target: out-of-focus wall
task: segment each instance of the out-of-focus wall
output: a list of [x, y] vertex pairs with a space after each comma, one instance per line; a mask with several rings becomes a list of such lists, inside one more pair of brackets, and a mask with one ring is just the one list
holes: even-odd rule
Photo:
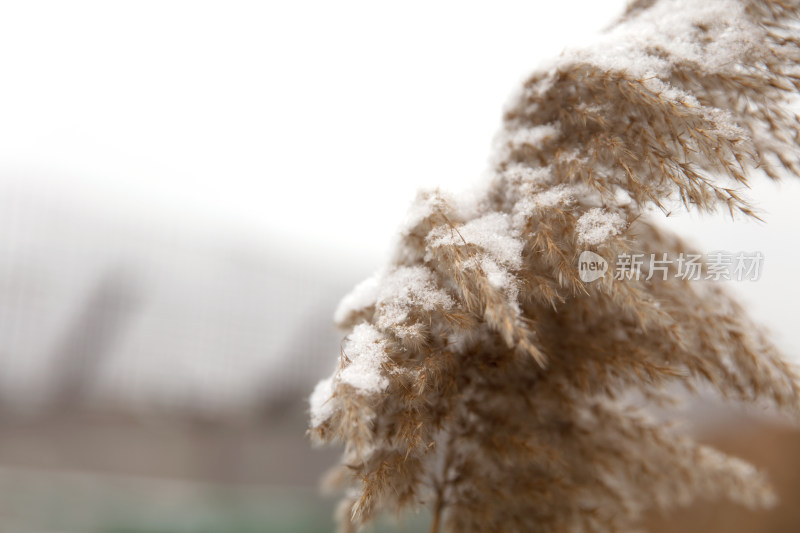
[[91, 205], [71, 204], [41, 195], [19, 183], [0, 185], [0, 403], [22, 409], [65, 407], [65, 403], [91, 404], [93, 409], [184, 410], [212, 413], [252, 409], [290, 394], [303, 394], [313, 380], [333, 368], [339, 336], [334, 330], [330, 318], [337, 300], [365, 270], [356, 265], [348, 272], [348, 256], [292, 249], [284, 243], [250, 240], [238, 235], [222, 236], [141, 221], [137, 223], [92, 210]]

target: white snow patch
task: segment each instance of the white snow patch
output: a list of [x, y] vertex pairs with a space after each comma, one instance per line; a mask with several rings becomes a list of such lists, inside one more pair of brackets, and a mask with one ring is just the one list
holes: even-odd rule
[[680, 103], [688, 107], [699, 108], [701, 103], [691, 94], [683, 90], [661, 80], [655, 77], [649, 77], [641, 81], [643, 86], [657, 95], [661, 98], [676, 103]]
[[485, 254], [466, 260], [463, 264], [463, 269], [479, 269], [486, 276], [487, 280], [491, 286], [504, 292], [508, 300], [509, 305], [518, 310], [517, 300], [519, 292], [518, 280], [515, 275], [506, 268], [499, 264], [489, 256]]
[[483, 271], [486, 275], [489, 282], [492, 286], [505, 292], [511, 302], [516, 302], [518, 295], [519, 289], [517, 285], [517, 278], [507, 270], [503, 268], [490, 258], [485, 256], [480, 259], [480, 265]]
[[343, 347], [344, 355], [350, 359], [350, 364], [342, 369], [338, 375], [339, 381], [353, 387], [358, 391], [364, 393], [377, 393], [385, 390], [389, 383], [388, 379], [382, 371], [382, 365], [389, 360], [386, 352], [387, 338], [372, 325], [367, 323], [363, 323], [356, 326], [347, 338]]
[[556, 137], [561, 133], [560, 126], [557, 122], [552, 124], [545, 124], [532, 127], [526, 125], [518, 128], [503, 129], [494, 137], [491, 164], [496, 167], [509, 159], [512, 151], [523, 146], [540, 147], [543, 143]]
[[424, 266], [414, 266], [410, 267], [401, 267], [380, 271], [357, 285], [340, 303], [334, 315], [335, 323], [343, 324], [349, 315], [372, 306], [377, 306], [379, 310], [377, 326], [382, 329], [390, 328], [402, 338], [418, 333], [421, 328], [403, 324], [407, 320], [409, 311], [415, 306], [427, 311], [452, 308], [455, 303], [445, 290], [439, 288], [433, 271]]
[[489, 253], [494, 260], [513, 269], [519, 269], [522, 265], [522, 252], [524, 245], [517, 232], [512, 226], [510, 214], [493, 212], [468, 222], [457, 228], [457, 232], [450, 227], [439, 227], [433, 230], [428, 236], [428, 243], [431, 248], [448, 245], [457, 245], [465, 241], [479, 246]]
[[622, 230], [626, 224], [625, 219], [617, 213], [607, 211], [601, 208], [593, 208], [582, 215], [578, 220], [576, 224], [576, 228], [579, 244], [598, 245], [606, 241], [613, 236], [618, 235]]
[[418, 334], [421, 330], [421, 324], [415, 324], [405, 325], [412, 307], [419, 307], [427, 311], [432, 311], [436, 309], [451, 309], [455, 304], [454, 300], [442, 289], [438, 287], [433, 271], [424, 266], [415, 266], [411, 267], [399, 267], [388, 273], [381, 281], [381, 285], [377, 300], [380, 311], [377, 326], [384, 329], [390, 328], [402, 338]]
[[511, 183], [539, 183], [544, 184], [548, 182], [551, 176], [549, 168], [545, 167], [532, 167], [521, 163], [517, 163], [508, 166], [502, 173]]
[[744, 129], [737, 124], [729, 111], [716, 108], [711, 108], [703, 107], [704, 117], [712, 123], [713, 128], [710, 132], [720, 136], [730, 141], [735, 141], [747, 138], [747, 134]]
[[342, 324], [350, 314], [360, 311], [376, 304], [377, 302], [382, 273], [378, 272], [372, 276], [364, 280], [355, 286], [339, 303], [334, 313], [334, 322], [337, 324]]
[[562, 184], [558, 186], [551, 188], [536, 194], [531, 199], [532, 205], [538, 208], [549, 208], [561, 205], [567, 205], [574, 200], [575, 187]]
[[564, 184], [553, 187], [532, 195], [528, 195], [519, 200], [514, 206], [513, 213], [513, 224], [515, 228], [520, 229], [524, 228], [528, 220], [539, 211], [560, 206], [566, 207], [574, 203], [576, 194], [578, 192], [577, 187]]
[[542, 104], [541, 99], [555, 84], [557, 76], [557, 71], [553, 68], [544, 75], [536, 82], [529, 86], [523, 86], [514, 97], [516, 98], [506, 105], [506, 110], [510, 110], [516, 105], [518, 101], [524, 101], [528, 102], [522, 111], [529, 115], [537, 112]]
[[[720, 72], [733, 67], [754, 43], [760, 40], [763, 31], [747, 20], [742, 2], [731, 0], [661, 0], [605, 33], [591, 46], [566, 52], [558, 63], [576, 62], [587, 62], [606, 70], [622, 72], [636, 78], [655, 76], [668, 77], [672, 64], [677, 61], [689, 61], [706, 72]], [[700, 35], [701, 27], [708, 28], [708, 40]], [[657, 50], [667, 58], [648, 53], [652, 50]]]
[[432, 190], [420, 190], [407, 211], [405, 220], [401, 224], [398, 231], [402, 234], [407, 234], [411, 231], [426, 218], [430, 216], [438, 210], [445, 211], [450, 203], [456, 201], [456, 198], [448, 197], [437, 188]]
[[329, 377], [318, 382], [313, 391], [309, 399], [311, 419], [311, 427], [318, 427], [332, 416], [336, 410], [336, 403], [333, 397], [334, 385], [334, 381], [333, 377]]
[[557, 137], [561, 132], [559, 124], [555, 123], [522, 128], [507, 132], [506, 142], [515, 147], [526, 145], [537, 147], [546, 141]]

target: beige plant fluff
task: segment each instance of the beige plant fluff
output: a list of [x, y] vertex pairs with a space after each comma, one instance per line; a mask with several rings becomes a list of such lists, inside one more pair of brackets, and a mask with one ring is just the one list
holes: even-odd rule
[[588, 249], [613, 265], [621, 253], [687, 253], [686, 245], [647, 219], [679, 205], [707, 212], [722, 207], [732, 214], [754, 215], [740, 192], [754, 171], [773, 177], [798, 173], [798, 118], [786, 108], [800, 83], [797, 0], [639, 0], [590, 48], [569, 51], [531, 76], [507, 110], [494, 159], [493, 177], [476, 197], [460, 198], [433, 191], [420, 193], [403, 228], [395, 256], [384, 270], [356, 287], [343, 301], [334, 318], [346, 332], [335, 374], [319, 383], [311, 397], [311, 436], [318, 441], [344, 443], [344, 456], [327, 483], [346, 489], [339, 516], [342, 530], [351, 532], [381, 513], [430, 508], [433, 532], [603, 532], [631, 530], [647, 508], [667, 509], [703, 498], [727, 498], [751, 507], [767, 506], [774, 498], [761, 475], [748, 464], [701, 445], [647, 416], [645, 407], [665, 404], [676, 390], [710, 387], [729, 400], [767, 405], [796, 417], [800, 409], [797, 374], [717, 282], [683, 280], [679, 276], [621, 279], [609, 274], [589, 283], [579, 278], [578, 255]]

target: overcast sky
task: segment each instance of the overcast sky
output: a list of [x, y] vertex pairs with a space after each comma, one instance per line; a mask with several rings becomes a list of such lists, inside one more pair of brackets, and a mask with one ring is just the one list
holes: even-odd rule
[[0, 66], [5, 81], [0, 87], [0, 179], [37, 180], [66, 193], [93, 196], [117, 209], [121, 202], [150, 217], [193, 217], [196, 223], [223, 224], [293, 239], [382, 252], [418, 186], [437, 186], [457, 190], [479, 178], [485, 168], [492, 138], [499, 126], [502, 107], [524, 76], [542, 61], [615, 18], [624, 2], [533, 2], [528, 0], [512, 2], [197, 2], [18, 2], [0, 9]]

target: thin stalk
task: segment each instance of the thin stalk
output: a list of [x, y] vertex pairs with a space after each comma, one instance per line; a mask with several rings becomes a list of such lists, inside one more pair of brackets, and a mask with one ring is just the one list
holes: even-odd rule
[[435, 483], [436, 497], [433, 510], [433, 518], [431, 526], [430, 533], [439, 533], [442, 513], [445, 506], [445, 494], [448, 481], [448, 477], [453, 458], [452, 450], [453, 448], [452, 444], [453, 438], [452, 433], [447, 440], [445, 446], [445, 457], [440, 479]]

